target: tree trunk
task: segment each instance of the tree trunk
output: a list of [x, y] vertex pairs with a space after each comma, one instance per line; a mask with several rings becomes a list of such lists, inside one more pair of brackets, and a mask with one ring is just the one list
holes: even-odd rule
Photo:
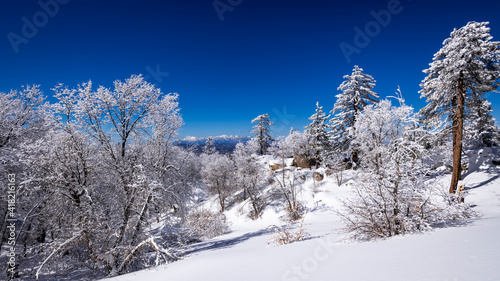
[[148, 210], [148, 207], [153, 197], [154, 196], [150, 193], [145, 203], [141, 212], [137, 223], [135, 229], [134, 233], [131, 240], [132, 241], [131, 245], [135, 245], [138, 242], [137, 239], [140, 233], [141, 225], [141, 223], [146, 222], [146, 214]]
[[452, 178], [449, 190], [450, 193], [455, 193], [458, 185], [458, 181], [461, 180], [461, 157], [462, 149], [463, 129], [464, 107], [464, 92], [463, 79], [460, 79], [458, 83], [458, 91], [456, 99], [456, 109], [455, 116], [453, 119], [453, 125], [452, 129], [453, 139], [453, 163]]
[[263, 145], [264, 147], [263, 140], [263, 131], [261, 127], [259, 134], [260, 132], [260, 155], [263, 155], [263, 149], [264, 151]]
[[[355, 171], [357, 168], [358, 163], [359, 161], [358, 156], [358, 152], [355, 150], [354, 149], [351, 153], [351, 159], [353, 163], [353, 167], [357, 167], [355, 168], [354, 169]], [[354, 165], [355, 164], [357, 165]]]

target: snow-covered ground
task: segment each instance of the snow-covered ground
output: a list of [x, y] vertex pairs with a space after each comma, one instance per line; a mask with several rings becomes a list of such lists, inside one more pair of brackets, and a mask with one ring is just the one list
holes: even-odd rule
[[340, 218], [331, 210], [338, 205], [338, 199], [348, 195], [350, 172], [346, 172], [343, 186], [337, 186], [332, 176], [319, 183], [308, 180], [301, 195], [301, 200], [306, 203], [309, 211], [305, 216], [305, 227], [311, 236], [307, 240], [277, 247], [268, 243], [274, 234], [266, 230], [269, 225], [284, 224], [278, 219], [283, 213], [268, 208], [261, 219], [253, 221], [238, 212], [239, 206], [234, 207], [226, 213], [231, 225], [232, 232], [216, 238], [192, 245], [187, 249], [185, 258], [177, 262], [113, 278], [107, 281], [158, 280], [206, 281], [243, 280], [381, 280], [432, 280], [441, 281], [500, 280], [500, 166], [491, 165], [490, 159], [483, 159], [485, 155], [493, 155], [492, 151], [488, 149], [471, 157], [470, 173], [465, 176], [463, 181], [470, 193], [465, 200], [476, 205], [475, 209], [483, 216], [458, 226], [438, 228], [426, 233], [402, 236], [374, 242], [351, 242], [344, 240]]

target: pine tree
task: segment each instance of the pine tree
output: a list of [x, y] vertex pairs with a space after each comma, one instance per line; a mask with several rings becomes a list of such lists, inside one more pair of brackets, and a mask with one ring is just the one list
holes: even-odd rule
[[471, 105], [467, 113], [468, 121], [464, 123], [464, 135], [470, 146], [474, 147], [498, 145], [500, 133], [498, 126], [496, 125], [495, 118], [491, 115], [492, 109], [491, 103], [484, 99], [477, 99], [469, 104]]
[[325, 156], [330, 150], [330, 145], [329, 134], [327, 131], [329, 127], [327, 121], [330, 117], [330, 115], [326, 115], [323, 111], [323, 107], [319, 105], [319, 101], [316, 104], [316, 112], [309, 118], [312, 122], [306, 126], [311, 136], [311, 141], [308, 145], [310, 149], [314, 151], [314, 156], [316, 165], [316, 169], [320, 161], [324, 160]]
[[[357, 115], [362, 112], [367, 105], [376, 103], [380, 95], [373, 91], [376, 82], [373, 77], [367, 74], [363, 73], [363, 69], [356, 65], [353, 70], [352, 74], [343, 76], [345, 80], [337, 89], [342, 92], [336, 96], [337, 100], [331, 113], [333, 117], [330, 121], [331, 125], [331, 140], [335, 147], [336, 153], [343, 153], [349, 151]], [[356, 152], [353, 150], [353, 158], [356, 158]]]
[[253, 128], [252, 133], [256, 133], [254, 138], [259, 146], [259, 154], [262, 155], [266, 152], [270, 145], [273, 140], [270, 134], [270, 127], [275, 124], [270, 120], [269, 114], [262, 114], [253, 119], [250, 123], [257, 123]]
[[448, 38], [443, 42], [443, 46], [434, 56], [433, 61], [428, 69], [424, 70], [427, 76], [422, 83], [421, 97], [427, 99], [427, 106], [420, 111], [427, 124], [432, 125], [434, 121], [439, 120], [445, 115], [450, 122], [453, 140], [453, 168], [451, 184], [449, 189], [450, 193], [454, 193], [461, 177], [461, 162], [464, 122], [466, 110], [474, 106], [474, 101], [482, 100], [484, 93], [496, 90], [498, 86], [500, 53], [500, 42], [492, 41], [492, 37], [489, 33], [488, 22], [469, 22], [466, 26], [454, 30]]

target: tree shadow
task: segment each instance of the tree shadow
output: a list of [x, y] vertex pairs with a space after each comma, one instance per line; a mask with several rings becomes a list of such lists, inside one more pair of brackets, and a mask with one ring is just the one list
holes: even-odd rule
[[463, 227], [471, 225], [479, 219], [479, 215], [478, 217], [475, 217], [463, 219], [454, 219], [456, 220], [451, 219], [444, 221], [434, 223], [430, 224], [433, 230], [434, 229], [442, 229], [446, 228]]
[[500, 159], [500, 149], [497, 147], [485, 147], [477, 150], [474, 150], [467, 154], [469, 165], [466, 172], [461, 176], [464, 178], [476, 172], [483, 172], [491, 174], [497, 174], [500, 172], [498, 164], [494, 164]]
[[496, 180], [500, 177], [498, 174], [482, 182], [476, 184], [472, 186], [467, 186], [466, 185], [465, 190], [469, 190], [477, 188], [481, 186], [483, 186], [487, 185]]
[[247, 233], [238, 237], [231, 238], [222, 240], [212, 241], [207, 241], [190, 245], [188, 249], [186, 249], [184, 253], [188, 255], [205, 251], [210, 251], [223, 249], [228, 248], [241, 243], [255, 237], [261, 236], [270, 232], [266, 229], [262, 229], [254, 232]]

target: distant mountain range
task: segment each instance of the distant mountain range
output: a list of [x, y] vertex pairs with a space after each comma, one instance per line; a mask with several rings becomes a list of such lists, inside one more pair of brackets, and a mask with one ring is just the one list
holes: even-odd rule
[[[220, 136], [216, 136], [212, 137], [214, 146], [217, 151], [224, 154], [233, 152], [234, 149], [237, 143], [241, 142], [244, 143], [251, 139], [251, 137], [245, 136], [244, 137], [235, 135], [228, 136], [226, 135], [222, 135]], [[195, 152], [200, 153], [205, 145], [209, 137], [199, 137], [201, 138], [196, 137], [188, 136], [183, 139], [176, 142], [175, 144], [181, 147], [188, 148], [192, 147]]]

